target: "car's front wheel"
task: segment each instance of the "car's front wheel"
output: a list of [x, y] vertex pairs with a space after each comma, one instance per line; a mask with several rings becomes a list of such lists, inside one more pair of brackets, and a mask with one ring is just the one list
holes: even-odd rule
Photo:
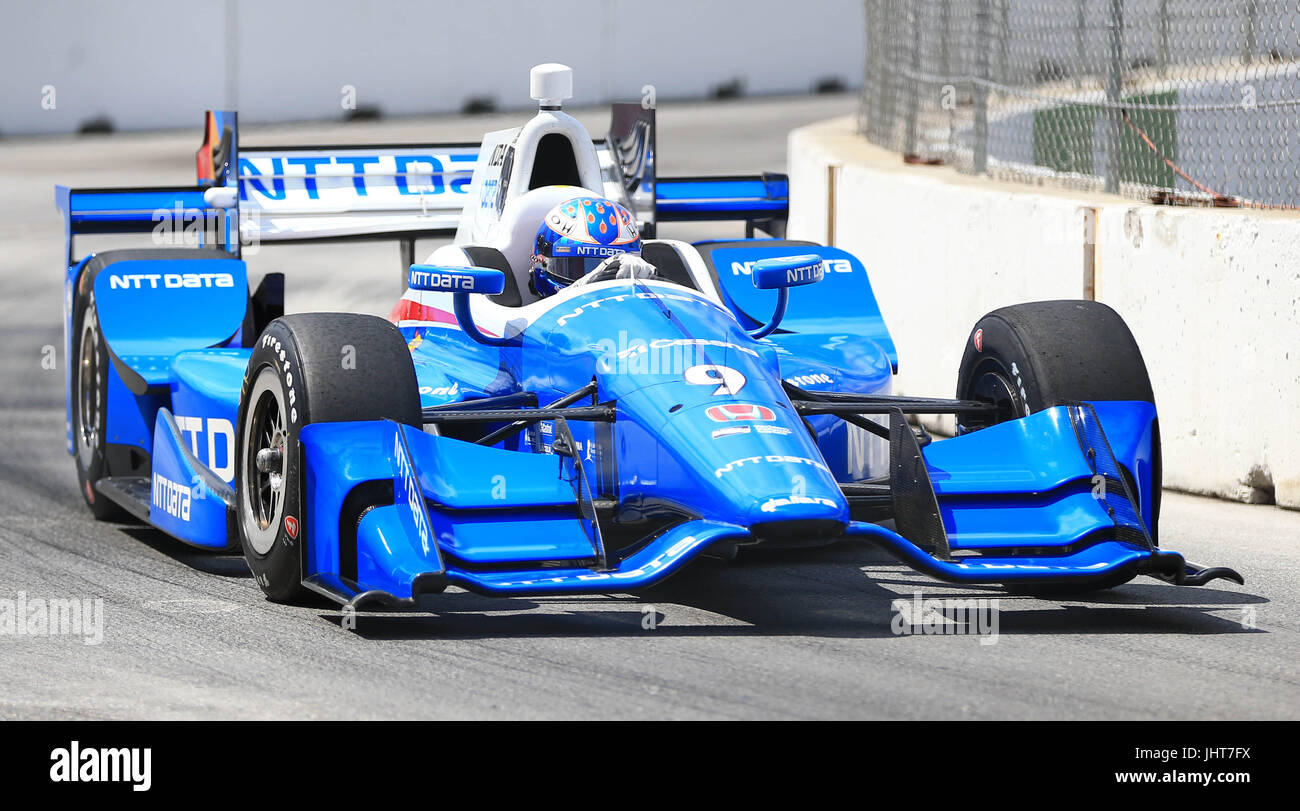
[[1098, 400], [1137, 400], [1155, 403], [1147, 368], [1133, 335], [1119, 314], [1105, 304], [1079, 299], [1018, 304], [991, 311], [977, 322], [966, 345], [958, 373], [957, 398], [993, 401], [1001, 407], [996, 416], [969, 416], [963, 420], [961, 428], [971, 430], [1008, 419], [1017, 418], [1067, 402]]
[[301, 601], [310, 595], [302, 585], [302, 551], [307, 534], [303, 462], [298, 440], [302, 427], [310, 423], [389, 419], [415, 426], [421, 425], [418, 387], [407, 344], [393, 324], [377, 317], [352, 314], [318, 313], [285, 316], [272, 321], [257, 341], [244, 377], [236, 449], [236, 523], [246, 562], [267, 597], [278, 602]]
[[[973, 328], [964, 351], [958, 373], [957, 398], [995, 403], [999, 408], [995, 414], [966, 415], [958, 424], [958, 432], [967, 432], [1064, 404], [1082, 401], [1155, 401], [1150, 379], [1137, 342], [1120, 315], [1104, 303], [1082, 300], [1062, 300], [1017, 304], [992, 311], [980, 319]], [[1160, 444], [1158, 423], [1153, 437], [1152, 506], [1152, 534], [1155, 538], [1161, 490]], [[1057, 590], [1036, 587], [1035, 592], [1052, 593]]]

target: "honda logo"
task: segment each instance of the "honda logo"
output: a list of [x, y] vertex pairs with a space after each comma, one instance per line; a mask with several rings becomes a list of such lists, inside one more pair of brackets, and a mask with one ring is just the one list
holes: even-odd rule
[[705, 412], [710, 419], [716, 422], [749, 421], [759, 421], [768, 422], [776, 420], [774, 412], [769, 407], [753, 404], [731, 404], [711, 406]]

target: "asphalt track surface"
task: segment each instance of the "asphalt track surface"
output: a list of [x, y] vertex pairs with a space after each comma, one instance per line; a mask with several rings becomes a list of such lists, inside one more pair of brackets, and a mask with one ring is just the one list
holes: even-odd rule
[[[334, 607], [285, 607], [265, 601], [240, 557], [201, 554], [149, 528], [93, 522], [78, 495], [73, 463], [64, 451], [63, 371], [42, 365], [44, 346], [61, 346], [62, 225], [52, 202], [55, 182], [93, 186], [191, 184], [201, 116], [192, 132], [0, 141], [0, 588], [0, 599], [103, 598], [103, 643], [86, 646], [80, 637], [0, 636], [0, 719], [207, 718], [940, 718], [1137, 719], [1300, 718], [1297, 574], [1300, 557], [1300, 513], [1166, 493], [1163, 541], [1200, 563], [1233, 565], [1246, 576], [1246, 587], [1220, 581], [1207, 588], [1176, 588], [1146, 578], [1087, 599], [1044, 600], [934, 583], [864, 545], [750, 556], [729, 564], [702, 561], [649, 593], [601, 597], [497, 600], [455, 591], [428, 601], [420, 614], [360, 614], [356, 631], [344, 630]], [[784, 167], [786, 133], [793, 126], [853, 111], [848, 95], [662, 106], [659, 142], [662, 173], [743, 172]], [[287, 272], [289, 310], [352, 309], [385, 314], [398, 293], [398, 254], [394, 244], [265, 248], [250, 260], [253, 281], [272, 268]], [[244, 143], [325, 143], [465, 139], [522, 120], [522, 115], [244, 129]], [[999, 634], [994, 645], [961, 635], [894, 635], [891, 603], [913, 596], [999, 598]], [[581, 114], [596, 133], [605, 127], [604, 111]]]

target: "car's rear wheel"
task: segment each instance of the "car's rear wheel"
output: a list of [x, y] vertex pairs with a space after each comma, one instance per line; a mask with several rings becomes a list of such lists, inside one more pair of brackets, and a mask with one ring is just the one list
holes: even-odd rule
[[[966, 415], [958, 423], [958, 432], [968, 432], [1070, 402], [1120, 400], [1155, 402], [1151, 382], [1139, 348], [1124, 320], [1110, 306], [1094, 301], [1063, 300], [1026, 303], [1000, 308], [978, 320], [965, 347], [958, 373], [957, 398], [992, 402], [1000, 406], [995, 414]], [[1158, 422], [1154, 434], [1152, 533], [1154, 538], [1160, 506], [1161, 478]]]
[[418, 387], [407, 344], [393, 323], [369, 315], [317, 313], [285, 316], [272, 321], [258, 339], [245, 374], [239, 416], [236, 451], [236, 522], [246, 561], [257, 582], [269, 599], [280, 602], [300, 602], [311, 595], [302, 585], [302, 552], [309, 530], [304, 509], [305, 485], [298, 439], [302, 427], [311, 423], [389, 419], [415, 426], [421, 425]]
[[96, 520], [129, 521], [129, 515], [117, 505], [94, 490], [96, 482], [109, 475], [106, 455], [108, 380], [110, 371], [108, 350], [100, 330], [92, 292], [87, 295], [77, 297], [72, 347], [73, 351], [71, 381], [72, 426], [76, 465], [80, 492]]

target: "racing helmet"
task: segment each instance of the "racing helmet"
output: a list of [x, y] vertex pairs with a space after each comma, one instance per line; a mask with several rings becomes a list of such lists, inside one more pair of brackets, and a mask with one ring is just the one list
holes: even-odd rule
[[610, 200], [594, 196], [574, 197], [554, 207], [545, 216], [537, 234], [530, 275], [530, 286], [533, 292], [542, 297], [550, 296], [586, 275], [611, 257], [630, 253], [639, 256], [641, 248], [640, 236], [633, 215], [623, 206]]

